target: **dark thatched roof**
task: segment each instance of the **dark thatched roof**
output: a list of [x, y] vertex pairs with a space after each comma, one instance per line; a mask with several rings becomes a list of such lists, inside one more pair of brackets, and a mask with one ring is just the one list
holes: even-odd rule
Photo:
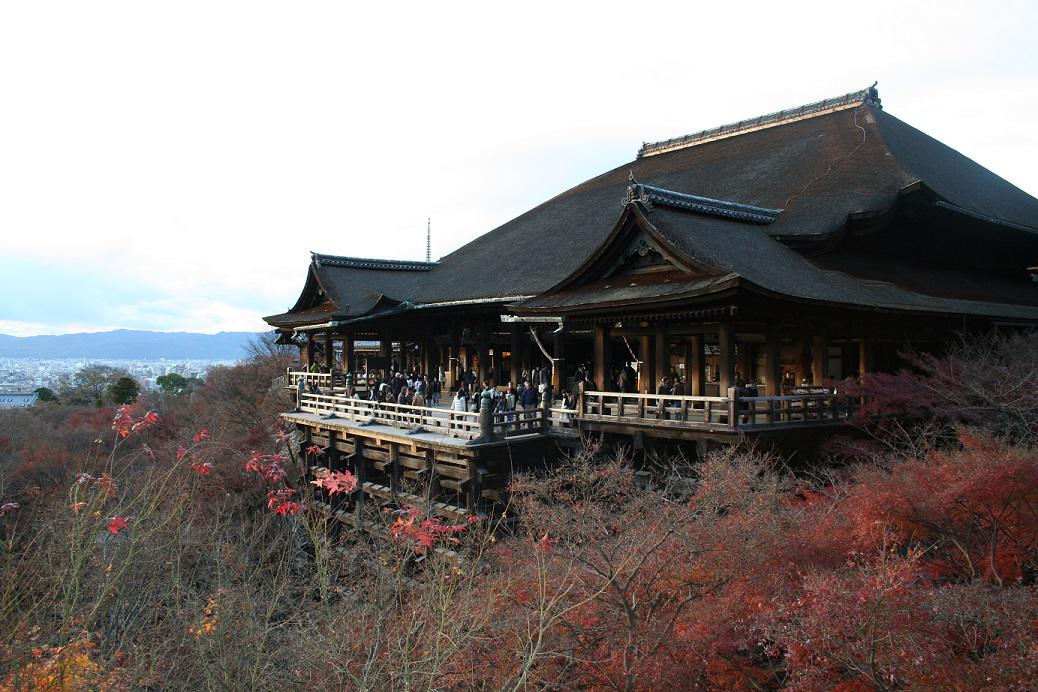
[[[962, 298], [1011, 303], [1027, 302], [1029, 316], [1037, 300], [1017, 285], [1006, 291], [967, 286], [961, 294], [944, 289], [955, 280], [946, 276], [934, 296], [917, 276], [898, 281], [903, 272], [894, 262], [883, 269], [855, 266], [854, 261], [811, 261], [800, 253], [833, 244], [848, 227], [848, 219], [882, 215], [895, 208], [906, 189], [925, 187], [936, 202], [951, 210], [1009, 228], [1024, 236], [1028, 248], [1038, 239], [1038, 201], [980, 165], [880, 109], [877, 98], [863, 97], [859, 103], [844, 97], [838, 108], [785, 119], [777, 118], [714, 138], [704, 136], [667, 151], [643, 156], [566, 191], [480, 237], [434, 263], [404, 263], [313, 255], [304, 292], [290, 312], [265, 318], [276, 327], [299, 325], [299, 311], [329, 302], [314, 319], [338, 316], [348, 319], [375, 313], [405, 302], [417, 305], [455, 301], [509, 301], [541, 295], [577, 271], [615, 228], [631, 175], [645, 185], [740, 208], [759, 208], [776, 214], [753, 225], [706, 214], [659, 206], [651, 221], [693, 257], [702, 257], [749, 282], [797, 298], [855, 305], [997, 315], [1020, 312], [1014, 308], [995, 310], [990, 303]], [[503, 256], [541, 258], [494, 278]], [[1021, 257], [1021, 267], [1038, 263], [1038, 249], [1033, 257]]]

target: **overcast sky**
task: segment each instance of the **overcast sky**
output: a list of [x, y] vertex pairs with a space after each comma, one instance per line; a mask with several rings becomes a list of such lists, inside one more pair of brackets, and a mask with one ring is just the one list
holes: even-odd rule
[[[1038, 48], [1038, 2], [701, 3], [424, 3], [106, 2], [32, 2], [0, 3], [0, 333], [21, 335], [128, 328], [195, 331], [262, 330], [260, 316], [286, 310], [302, 287], [310, 251], [390, 258], [424, 258], [426, 217], [432, 216], [434, 258], [441, 256], [567, 188], [633, 158], [638, 145], [856, 90], [878, 81], [884, 109], [964, 153], [1032, 194], [1038, 193]], [[503, 248], [501, 267], [548, 259], [509, 257]]]

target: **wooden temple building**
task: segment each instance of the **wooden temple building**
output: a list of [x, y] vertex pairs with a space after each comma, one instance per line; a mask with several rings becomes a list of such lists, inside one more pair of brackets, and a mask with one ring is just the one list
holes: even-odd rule
[[[356, 457], [369, 483], [392, 489], [403, 474], [458, 494], [456, 505], [477, 506], [515, 458], [510, 449], [581, 431], [632, 437], [636, 444], [653, 437], [701, 441], [833, 426], [844, 414], [826, 386], [842, 379], [896, 368], [903, 347], [937, 349], [961, 333], [1038, 326], [1038, 200], [969, 159], [884, 111], [875, 87], [854, 93], [641, 147], [634, 160], [569, 189], [433, 263], [312, 254], [301, 294], [289, 311], [264, 318], [287, 343], [299, 344], [303, 367], [317, 362], [327, 370], [320, 394], [305, 393], [299, 411], [285, 416], [311, 433]], [[427, 373], [442, 371], [451, 392], [467, 369], [497, 385], [520, 381], [522, 372], [548, 372], [555, 394], [587, 376], [578, 410], [564, 412], [552, 400], [522, 421], [501, 416], [481, 431], [474, 414], [380, 409], [347, 397], [334, 388], [336, 371], [359, 372], [354, 344], [378, 343], [377, 354], [365, 357], [368, 370], [415, 369]], [[685, 396], [655, 396], [656, 384], [664, 374], [683, 380]], [[618, 393], [617, 372], [637, 372], [637, 383]], [[757, 384], [755, 396], [737, 400], [739, 380]], [[782, 392], [783, 374], [791, 372], [798, 389]]]

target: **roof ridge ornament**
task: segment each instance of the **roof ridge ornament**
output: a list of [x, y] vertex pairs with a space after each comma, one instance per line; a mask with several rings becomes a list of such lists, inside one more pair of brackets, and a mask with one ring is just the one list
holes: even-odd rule
[[643, 143], [637, 154], [637, 158], [651, 156], [741, 134], [784, 124], [864, 105], [883, 110], [877, 87], [878, 81], [866, 88], [840, 96], [736, 122], [662, 141]]
[[653, 211], [653, 205], [674, 208], [706, 215], [763, 225], [773, 223], [783, 210], [774, 209], [698, 196], [664, 189], [635, 182], [628, 187], [626, 194], [622, 200], [623, 205], [639, 204], [649, 211]]

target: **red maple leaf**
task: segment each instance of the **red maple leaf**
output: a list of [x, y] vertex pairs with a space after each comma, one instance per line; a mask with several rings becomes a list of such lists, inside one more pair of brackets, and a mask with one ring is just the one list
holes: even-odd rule
[[263, 465], [267, 459], [267, 455], [257, 451], [252, 451], [249, 458], [245, 463], [244, 470], [248, 472], [262, 473], [263, 469]]
[[198, 443], [204, 441], [210, 440], [209, 431], [207, 428], [200, 430], [193, 438], [193, 442]]
[[291, 499], [296, 491], [289, 488], [285, 488], [268, 493], [268, 508], [282, 516], [298, 514], [302, 508], [300, 503]]
[[276, 483], [282, 480], [287, 476], [287, 472], [280, 464], [273, 460], [271, 463], [262, 468], [262, 473], [267, 479], [273, 483]]
[[209, 462], [197, 462], [192, 465], [193, 470], [202, 475], [209, 475], [213, 468], [213, 465]]
[[118, 535], [122, 529], [128, 529], [128, 524], [127, 517], [122, 517], [114, 516], [107, 526], [107, 530], [113, 535]]
[[325, 489], [330, 496], [338, 493], [347, 494], [354, 492], [358, 486], [358, 478], [348, 471], [341, 472], [322, 470], [317, 480], [311, 482], [312, 484]]
[[558, 543], [558, 539], [551, 539], [547, 531], [541, 538], [535, 542], [534, 547], [538, 550], [549, 553], [554, 552], [554, 545]]

